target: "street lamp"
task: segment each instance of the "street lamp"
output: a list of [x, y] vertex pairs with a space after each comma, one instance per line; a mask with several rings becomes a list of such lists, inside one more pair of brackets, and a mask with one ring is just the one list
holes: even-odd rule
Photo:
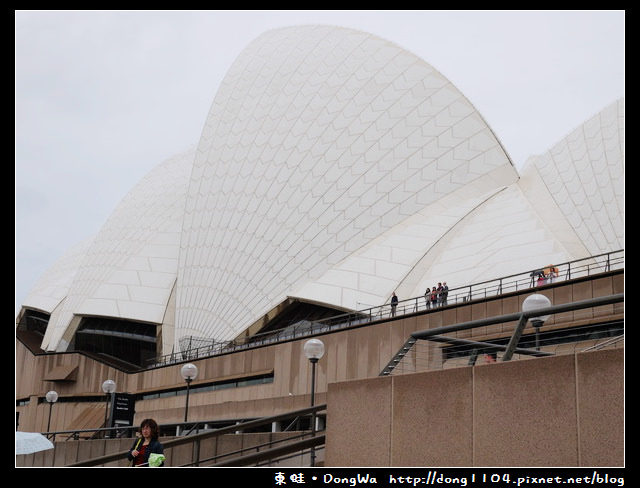
[[48, 433], [50, 429], [50, 425], [52, 409], [53, 404], [58, 400], [58, 396], [57, 392], [52, 390], [47, 393], [45, 397], [50, 406], [49, 415], [48, 420], [47, 431]]
[[198, 373], [198, 368], [194, 364], [188, 363], [181, 368], [181, 374], [183, 378], [187, 384], [186, 401], [185, 410], [184, 422], [187, 422], [189, 400], [190, 384], [193, 379], [195, 379]]
[[[116, 384], [113, 380], [107, 379], [102, 384], [102, 389], [106, 396], [105, 420], [104, 423], [105, 427], [109, 427], [108, 422], [108, 416], [109, 402], [111, 395], [115, 392], [116, 388]], [[107, 432], [105, 432], [105, 437], [107, 437]]]
[[[324, 343], [318, 339], [309, 339], [304, 346], [304, 353], [311, 363], [312, 367], [311, 392], [311, 407], [313, 407], [315, 403], [315, 389], [316, 369], [316, 365], [319, 359], [323, 357], [325, 349]], [[316, 414], [314, 410], [312, 413], [312, 436], [315, 436], [316, 425]], [[311, 447], [311, 466], [315, 466], [315, 448]]]
[[[544, 295], [536, 293], [527, 297], [522, 304], [523, 313], [532, 312], [550, 307], [552, 301]], [[535, 329], [535, 334], [536, 350], [540, 350], [540, 342], [539, 337], [540, 329], [545, 321], [551, 316], [547, 314], [538, 316], [528, 317], [532, 325]]]

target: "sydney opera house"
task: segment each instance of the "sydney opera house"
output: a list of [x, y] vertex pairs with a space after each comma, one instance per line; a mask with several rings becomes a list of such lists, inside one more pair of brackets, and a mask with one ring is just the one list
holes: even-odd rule
[[[415, 305], [437, 282], [448, 282], [450, 298], [480, 283], [492, 283], [514, 275], [532, 276], [539, 269], [624, 251], [624, 98], [615, 101], [578, 127], [568, 129], [546, 153], [533, 156], [518, 170], [498, 137], [469, 100], [442, 73], [403, 48], [369, 33], [328, 26], [300, 26], [267, 31], [239, 54], [216, 93], [197, 147], [165, 160], [134, 186], [97, 233], [67, 252], [31, 289], [16, 320], [17, 369], [31, 373], [16, 380], [17, 411], [24, 429], [46, 431], [46, 391], [55, 389], [73, 412], [53, 419], [56, 430], [73, 429], [83, 407], [77, 398], [95, 396], [95, 405], [103, 408], [100, 383], [109, 376], [137, 399], [137, 410], [167, 423], [181, 420], [184, 399], [145, 399], [142, 392], [183, 389], [184, 380], [166, 365], [199, 357], [190, 354], [208, 345], [216, 351], [281, 332], [344, 316], [364, 315], [386, 307], [395, 292], [403, 305]], [[198, 381], [211, 383], [252, 373], [270, 381], [255, 387], [257, 393], [193, 392], [190, 411], [199, 418], [231, 417], [222, 405], [236, 402], [234, 415], [261, 416], [292, 406], [307, 405], [308, 382], [287, 375], [286, 384], [278, 388], [280, 362], [292, 362], [284, 369], [306, 371], [306, 360], [301, 360], [299, 342], [289, 341], [286, 348], [253, 365], [230, 366], [236, 353], [215, 354], [200, 363]], [[329, 382], [376, 377], [407, 337], [393, 339], [368, 366], [342, 364], [345, 374], [322, 367], [317, 391], [326, 396]], [[433, 313], [420, 303], [411, 312]], [[618, 291], [623, 267], [612, 279]], [[414, 330], [431, 327], [417, 321]], [[608, 315], [623, 320], [615, 309]]]

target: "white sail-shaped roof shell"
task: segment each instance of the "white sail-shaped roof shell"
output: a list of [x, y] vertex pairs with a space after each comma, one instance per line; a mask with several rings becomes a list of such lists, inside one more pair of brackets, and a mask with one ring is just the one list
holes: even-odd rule
[[366, 33], [337, 27], [305, 26], [270, 30], [245, 48], [226, 76], [213, 101], [197, 149], [167, 161], [137, 185], [117, 209], [81, 259], [65, 294], [58, 287], [53, 297], [44, 297], [41, 291], [28, 297], [24, 305], [53, 314], [43, 345], [50, 350], [65, 350], [82, 315], [108, 316], [163, 325], [163, 348], [175, 347], [186, 336], [221, 341], [233, 339], [290, 296], [352, 310], [358, 303], [381, 304], [395, 291], [403, 298], [419, 295], [440, 280], [459, 286], [560, 262], [623, 248], [623, 100], [616, 102], [562, 140], [546, 154], [530, 158], [520, 176], [496, 136], [466, 97], [430, 64], [390, 42]]
[[[86, 247], [83, 256], [74, 255], [75, 269], [67, 268], [64, 274], [73, 277], [68, 286], [65, 298], [54, 308], [42, 297], [29, 296], [24, 303], [32, 308], [49, 312], [51, 316], [42, 347], [49, 350], [66, 350], [82, 316], [99, 316], [159, 324], [167, 323], [167, 331], [172, 330], [173, 317], [166, 317], [176, 280], [181, 229], [187, 185], [195, 150], [193, 149], [161, 164], [143, 178], [118, 206], [99, 232]], [[43, 284], [37, 284], [34, 290], [42, 288]]]
[[[305, 295], [317, 301], [353, 308], [359, 273], [345, 272], [341, 265], [383, 234], [402, 228], [406, 220], [442, 202], [458, 191], [462, 206], [472, 193], [482, 194], [516, 181], [518, 176], [504, 150], [473, 106], [449, 81], [426, 62], [387, 41], [365, 33], [330, 27], [304, 27], [269, 31], [247, 47], [228, 73], [213, 103], [196, 156], [186, 208], [177, 300], [177, 322], [191, 335], [229, 339], [287, 297]], [[388, 255], [384, 260], [398, 271], [368, 274], [368, 280], [379, 301], [384, 301], [425, 248], [408, 255], [400, 249], [401, 256]], [[328, 275], [328, 286], [318, 286], [317, 280]], [[198, 267], [189, 266], [197, 255]], [[440, 236], [425, 235], [425, 242]]]

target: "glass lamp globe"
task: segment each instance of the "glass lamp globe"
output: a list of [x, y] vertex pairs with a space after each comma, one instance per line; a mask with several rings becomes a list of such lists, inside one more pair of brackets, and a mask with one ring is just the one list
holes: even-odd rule
[[[551, 306], [551, 301], [544, 295], [536, 293], [527, 297], [522, 304], [522, 308], [523, 312], [534, 312], [537, 310], [546, 308]], [[540, 315], [542, 316], [529, 317], [532, 322], [544, 322], [549, 319], [550, 315]]]
[[198, 369], [194, 364], [188, 363], [181, 368], [181, 374], [183, 378], [184, 379], [188, 381], [195, 379], [198, 373]]
[[105, 380], [102, 385], [102, 389], [105, 394], [108, 394], [113, 393], [116, 389], [116, 383], [112, 380], [108, 379], [110, 380]]
[[318, 339], [310, 339], [305, 343], [304, 348], [304, 352], [306, 357], [311, 360], [318, 360], [322, 358], [324, 354], [325, 348], [324, 343]]

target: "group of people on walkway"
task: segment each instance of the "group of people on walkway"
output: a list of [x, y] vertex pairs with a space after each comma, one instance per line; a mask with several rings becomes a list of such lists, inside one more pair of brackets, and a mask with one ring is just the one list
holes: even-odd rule
[[[426, 309], [439, 307], [447, 305], [448, 293], [449, 289], [446, 282], [439, 282], [437, 287], [433, 286], [431, 290], [428, 287], [425, 293]], [[396, 310], [399, 300], [395, 292], [393, 292], [390, 300], [391, 312], [391, 316], [395, 318]]]
[[439, 282], [437, 287], [433, 286], [431, 290], [429, 288], [425, 291], [425, 295], [426, 309], [434, 308], [447, 305], [448, 290], [449, 290], [446, 282]]
[[535, 270], [531, 275], [537, 274], [536, 286], [541, 286], [548, 283], [552, 283], [559, 275], [559, 268], [553, 265], [546, 265], [544, 269]]

